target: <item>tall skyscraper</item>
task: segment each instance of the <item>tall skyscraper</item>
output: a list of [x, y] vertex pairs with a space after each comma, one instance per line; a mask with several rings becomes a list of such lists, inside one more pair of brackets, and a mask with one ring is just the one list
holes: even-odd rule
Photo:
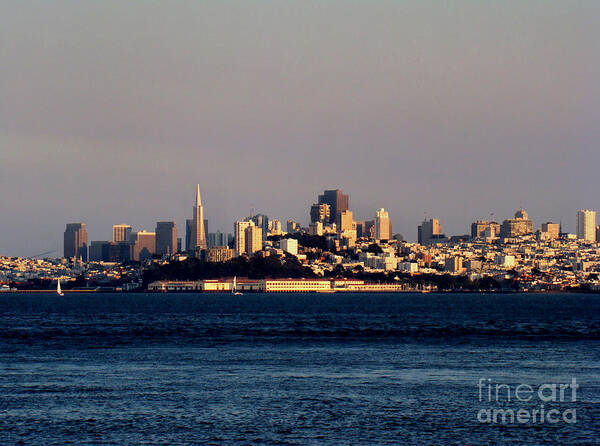
[[337, 228], [338, 232], [342, 232], [349, 231], [354, 229], [353, 222], [353, 214], [350, 210], [345, 210], [339, 214], [336, 223]]
[[64, 235], [64, 258], [73, 258], [87, 262], [88, 256], [88, 234], [84, 223], [67, 223]]
[[584, 240], [590, 242], [596, 242], [596, 235], [595, 231], [596, 225], [596, 212], [589, 210], [581, 210], [577, 212], [577, 239]]
[[177, 253], [177, 229], [176, 222], [172, 221], [164, 221], [162, 222], [157, 222], [155, 232], [156, 236], [155, 241], [156, 245], [155, 252], [159, 255], [164, 255], [166, 254], [171, 255]]
[[258, 251], [262, 250], [263, 242], [262, 232], [262, 228], [255, 225], [251, 225], [246, 228], [245, 233], [245, 252], [250, 255]]
[[89, 248], [89, 260], [92, 261], [115, 262], [124, 262], [132, 260], [132, 244], [128, 241], [122, 241], [117, 243], [109, 241], [91, 241]]
[[262, 232], [262, 240], [266, 240], [268, 232], [269, 226], [269, 219], [267, 215], [261, 214], [257, 214], [253, 216], [252, 215], [251, 219], [257, 227], [261, 228]]
[[131, 233], [131, 241], [133, 244], [133, 260], [138, 261], [142, 261], [156, 253], [156, 232], [140, 231]]
[[502, 237], [516, 237], [533, 233], [533, 222], [529, 218], [527, 213], [524, 209], [520, 208], [515, 214], [514, 219], [508, 219], [503, 221], [500, 231]]
[[311, 206], [310, 213], [310, 219], [311, 223], [321, 222], [325, 224], [329, 223], [331, 214], [330, 205], [323, 203], [316, 203]]
[[231, 238], [231, 234], [223, 233], [220, 230], [215, 233], [208, 233], [207, 242], [209, 248], [218, 247], [227, 247]]
[[129, 240], [131, 234], [132, 228], [130, 225], [124, 224], [119, 224], [117, 225], [113, 225], [113, 242], [117, 243]]
[[374, 223], [375, 229], [375, 233], [374, 235], [376, 240], [391, 240], [391, 226], [388, 213], [384, 208], [380, 208], [376, 213]]
[[269, 235], [281, 235], [282, 233], [282, 225], [280, 220], [275, 219], [269, 221]]
[[195, 206], [193, 208], [193, 219], [186, 221], [186, 249], [190, 251], [196, 251], [208, 248], [207, 247], [206, 232], [202, 201], [201, 198], [199, 184], [197, 186]]
[[442, 235], [442, 227], [438, 219], [433, 218], [428, 221], [424, 220], [420, 226], [418, 226], [418, 243], [424, 245], [428, 243], [434, 236], [438, 236]]
[[254, 225], [254, 222], [250, 221], [237, 221], [234, 223], [235, 245], [235, 250], [237, 255], [239, 256], [246, 253], [246, 229], [249, 227]]
[[349, 209], [349, 199], [348, 195], [344, 194], [341, 189], [337, 189], [333, 190], [325, 190], [323, 194], [318, 196], [318, 204], [328, 204], [330, 207], [330, 215], [328, 223], [335, 223], [341, 213]]

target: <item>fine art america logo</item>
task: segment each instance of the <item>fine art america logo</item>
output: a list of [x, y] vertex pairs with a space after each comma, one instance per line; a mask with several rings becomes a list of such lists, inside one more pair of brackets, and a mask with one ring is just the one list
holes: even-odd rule
[[477, 419], [480, 423], [497, 424], [528, 424], [557, 423], [562, 422], [572, 424], [577, 422], [575, 408], [564, 406], [571, 405], [577, 401], [577, 391], [579, 387], [575, 378], [571, 378], [571, 383], [547, 383], [535, 386], [523, 383], [516, 385], [494, 383], [488, 378], [481, 378], [477, 384], [479, 401], [488, 407], [481, 408], [477, 414]]

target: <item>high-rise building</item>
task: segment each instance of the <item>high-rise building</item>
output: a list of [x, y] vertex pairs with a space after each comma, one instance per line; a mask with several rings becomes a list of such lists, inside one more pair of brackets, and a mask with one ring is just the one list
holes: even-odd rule
[[391, 240], [391, 224], [388, 212], [384, 208], [380, 208], [376, 213], [374, 221], [374, 238], [377, 240]]
[[339, 214], [349, 209], [349, 199], [348, 195], [344, 194], [341, 189], [336, 189], [334, 190], [325, 190], [323, 194], [318, 196], [318, 204], [328, 204], [330, 207], [330, 211], [329, 224], [334, 223], [337, 221]]
[[475, 238], [486, 237], [489, 233], [489, 237], [495, 237], [500, 234], [500, 225], [494, 221], [478, 220], [471, 224], [471, 238]]
[[300, 225], [296, 222], [291, 219], [289, 219], [288, 221], [287, 219], [286, 229], [288, 233], [293, 233], [300, 232], [301, 230]]
[[261, 228], [263, 241], [266, 240], [268, 234], [269, 228], [269, 217], [263, 214], [256, 214], [251, 217], [251, 220], [254, 222], [255, 226]]
[[124, 241], [128, 241], [130, 237], [132, 229], [131, 225], [123, 224], [119, 224], [117, 225], [113, 225], [113, 242], [118, 243]]
[[92, 262], [99, 262], [104, 261], [105, 246], [111, 242], [105, 241], [91, 241], [89, 248], [89, 260]]
[[463, 268], [463, 261], [462, 257], [458, 256], [452, 256], [445, 259], [445, 271], [447, 271], [453, 273], [458, 273], [462, 272]]
[[107, 241], [91, 241], [89, 249], [89, 257], [90, 261], [107, 262], [125, 262], [132, 259], [132, 244], [128, 241], [115, 242]]
[[88, 257], [88, 234], [84, 223], [67, 223], [64, 235], [64, 258], [73, 258], [77, 260], [81, 260], [87, 263]]
[[365, 222], [363, 221], [355, 221], [354, 223], [354, 227], [356, 231], [357, 237], [358, 238], [366, 237], [365, 232], [366, 234], [365, 227]]
[[156, 253], [156, 233], [143, 230], [136, 232], [132, 232], [130, 241], [133, 245], [133, 260], [138, 261], [142, 261], [150, 257]]
[[250, 221], [243, 220], [241, 221], [236, 221], [234, 224], [235, 248], [236, 254], [239, 256], [246, 253], [246, 229], [249, 227], [254, 225], [254, 222]]
[[280, 242], [280, 247], [283, 251], [295, 256], [298, 254], [298, 240], [290, 238], [286, 238], [288, 239], [282, 239]]
[[326, 203], [316, 203], [311, 206], [310, 213], [310, 219], [311, 223], [321, 222], [325, 224], [329, 224], [331, 212], [330, 205]]
[[428, 244], [431, 239], [442, 235], [442, 227], [438, 219], [434, 218], [428, 221], [424, 220], [420, 226], [418, 226], [418, 243], [423, 245]]
[[549, 240], [557, 239], [559, 236], [559, 224], [550, 222], [548, 222], [541, 225], [540, 235], [542, 239]]
[[218, 231], [215, 233], [209, 233], [207, 240], [208, 246], [209, 248], [216, 247], [224, 247], [228, 246], [229, 241], [232, 235]]
[[156, 244], [156, 254], [161, 255], [171, 255], [177, 253], [177, 229], [176, 222], [172, 221], [164, 221], [162, 222], [157, 222], [155, 232], [156, 236], [155, 240]]
[[319, 221], [317, 222], [311, 223], [309, 226], [309, 234], [315, 236], [322, 236], [323, 234], [323, 223]]
[[362, 229], [363, 229], [362, 237], [365, 238], [374, 238], [375, 236], [375, 224], [374, 220], [369, 220], [365, 221]]
[[275, 219], [269, 221], [269, 229], [268, 234], [271, 235], [281, 235], [282, 233], [282, 225], [280, 220]]
[[514, 218], [510, 219], [504, 220], [500, 229], [500, 233], [502, 237], [516, 237], [533, 233], [533, 222], [529, 218], [527, 213], [524, 209], [520, 208], [515, 214]]
[[197, 186], [195, 204], [193, 207], [193, 216], [191, 220], [186, 220], [186, 251], [196, 252], [207, 248], [207, 236], [206, 221], [204, 218], [203, 207], [200, 192], [199, 183]]
[[262, 232], [262, 228], [254, 225], [249, 225], [245, 230], [245, 252], [250, 255], [258, 251], [262, 250], [263, 244]]
[[596, 212], [591, 210], [581, 210], [577, 212], [577, 239], [584, 240], [590, 242], [596, 242]]
[[342, 232], [349, 231], [353, 230], [354, 226], [353, 225], [353, 216], [352, 211], [346, 210], [338, 214], [336, 221], [336, 224], [338, 232]]
[[596, 241], [600, 241], [600, 226], [599, 224], [596, 228]]

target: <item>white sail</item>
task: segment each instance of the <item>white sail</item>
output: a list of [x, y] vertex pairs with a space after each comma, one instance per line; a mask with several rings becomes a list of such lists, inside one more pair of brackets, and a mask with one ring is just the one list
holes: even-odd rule
[[62, 296], [63, 294], [61, 288], [61, 282], [59, 278], [57, 281], [57, 294]]
[[235, 275], [233, 280], [232, 287], [232, 294], [237, 295], [242, 295], [242, 293], [237, 291], [237, 278]]

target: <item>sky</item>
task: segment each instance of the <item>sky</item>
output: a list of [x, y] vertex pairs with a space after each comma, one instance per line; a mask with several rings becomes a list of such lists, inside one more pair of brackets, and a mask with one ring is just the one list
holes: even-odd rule
[[574, 231], [577, 209], [600, 209], [598, 193], [600, 152], [600, 3], [596, 1], [305, 1], [108, 1], [0, 1], [0, 255], [29, 256], [52, 250], [61, 255], [65, 222], [85, 221], [90, 240], [110, 240], [112, 224], [129, 223], [136, 229], [153, 230], [157, 220], [176, 220], [181, 238], [185, 236], [185, 218], [191, 218], [196, 183], [200, 183], [209, 230], [233, 231], [233, 220], [247, 216], [252, 208], [284, 222], [290, 217], [307, 225], [309, 208], [323, 189], [342, 188], [348, 195], [356, 220], [371, 219], [379, 207], [388, 209], [396, 232], [413, 241], [422, 218], [438, 217], [447, 235], [468, 233], [471, 222], [479, 218], [506, 219], [522, 205], [538, 227], [543, 221], [562, 221], [566, 230]]

